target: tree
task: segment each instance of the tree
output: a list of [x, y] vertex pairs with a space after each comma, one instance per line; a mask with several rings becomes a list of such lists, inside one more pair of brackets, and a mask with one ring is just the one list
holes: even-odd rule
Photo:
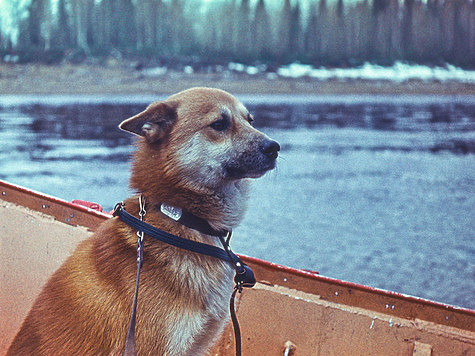
[[6, 46], [4, 42], [3, 36], [4, 36], [2, 28], [3, 28], [2, 25], [2, 20], [0, 17], [0, 50], [6, 49], [5, 48]]
[[234, 54], [237, 47], [237, 24], [238, 20], [237, 12], [237, 8], [235, 0], [228, 0], [223, 3], [216, 11], [219, 19], [217, 32], [218, 34], [218, 51], [223, 57], [227, 57], [231, 58]]
[[42, 8], [40, 11], [42, 17], [40, 26], [41, 36], [44, 42], [44, 50], [47, 51], [51, 49], [52, 22], [52, 16], [51, 5], [50, 0], [42, 0], [41, 3]]
[[158, 1], [160, 6], [155, 9], [154, 24], [154, 28], [156, 40], [157, 53], [161, 54], [170, 52], [172, 45], [171, 32], [172, 30], [171, 13], [170, 5], [161, 0]]
[[430, 46], [428, 50], [432, 61], [436, 62], [442, 62], [443, 54], [443, 49], [441, 45], [442, 41], [442, 23], [441, 19], [442, 15], [441, 0], [427, 0], [427, 19], [428, 29], [427, 33]]
[[283, 7], [281, 11], [278, 26], [279, 35], [278, 33], [278, 39], [276, 43], [276, 54], [279, 59], [284, 61], [288, 61], [288, 50], [290, 47], [290, 36], [292, 17], [292, 10], [290, 0], [285, 0]]
[[56, 25], [54, 31], [54, 37], [55, 39], [54, 46], [59, 49], [66, 49], [70, 48], [72, 44], [71, 41], [71, 35], [72, 37], [69, 15], [66, 8], [66, 0], [58, 0], [57, 18]]
[[251, 30], [250, 7], [249, 0], [242, 0], [238, 11], [237, 32], [237, 45], [235, 54], [238, 60], [248, 62], [251, 56], [252, 44], [251, 44], [253, 40], [251, 36], [252, 35]]
[[300, 5], [298, 0], [296, 4], [291, 10], [291, 15], [289, 31], [288, 39], [289, 37], [288, 44], [287, 52], [288, 57], [294, 60], [300, 57], [302, 53], [303, 47], [303, 43], [302, 39], [303, 39], [301, 23], [301, 18]]
[[315, 3], [311, 3], [309, 10], [309, 16], [306, 27], [304, 33], [304, 49], [305, 57], [309, 60], [315, 62], [320, 46], [320, 39], [318, 31], [318, 18], [317, 11]]
[[388, 5], [388, 0], [373, 0], [373, 14], [376, 15], [380, 13], [380, 12], [384, 12]]
[[28, 8], [27, 33], [29, 44], [32, 48], [41, 49], [39, 48], [44, 48], [44, 40], [42, 37], [41, 24], [41, 20], [43, 13], [43, 0], [32, 0]]
[[195, 42], [192, 25], [187, 19], [185, 15], [185, 5], [183, 0], [172, 0], [170, 6], [170, 15], [169, 13], [170, 23], [169, 46], [173, 54], [188, 54], [192, 52], [195, 46]]
[[372, 20], [371, 8], [368, 0], [364, 0], [355, 4], [353, 8], [350, 12], [353, 15], [348, 17], [348, 30], [347, 34], [348, 38], [348, 54], [349, 60], [354, 62], [355, 64], [370, 60], [371, 44], [373, 40], [372, 25], [373, 25]]
[[327, 33], [328, 39], [328, 51], [327, 55], [332, 64], [340, 64], [345, 58], [347, 54], [346, 31], [345, 15], [344, 11], [343, 0], [338, 0], [336, 4], [332, 10], [331, 22], [330, 28], [332, 30]]
[[[90, 51], [87, 39], [87, 31], [88, 23], [87, 19], [88, 11], [87, 7], [89, 4], [89, 2], [81, 0], [71, 0], [72, 13], [73, 25], [72, 27], [73, 31], [73, 43], [76, 48], [82, 50], [87, 53]], [[101, 4], [107, 2], [103, 0]]]
[[400, 53], [399, 19], [399, 0], [385, 0], [385, 2], [379, 5], [379, 10], [373, 12], [375, 17], [374, 30], [374, 45], [372, 53], [373, 58], [386, 65], [392, 64], [396, 58], [397, 54]]
[[220, 27], [220, 22], [221, 8], [222, 4], [214, 3], [211, 3], [207, 9], [205, 16], [205, 20], [201, 26], [201, 33], [199, 34], [201, 51], [201, 55], [204, 57], [214, 56], [219, 54], [221, 47], [221, 40], [220, 31], [222, 30]]
[[454, 62], [466, 65], [473, 64], [474, 60], [470, 58], [470, 37], [474, 35], [470, 33], [471, 22], [474, 18], [474, 11], [473, 4], [470, 4], [468, 0], [454, 0], [454, 45], [453, 43]]
[[413, 14], [414, 0], [404, 0], [404, 4], [402, 20], [402, 26], [401, 41], [404, 59], [412, 60], [414, 56], [413, 43]]
[[252, 27], [254, 35], [254, 40], [252, 41], [254, 49], [253, 50], [254, 57], [259, 60], [264, 60], [270, 58], [272, 49], [273, 41], [273, 32], [271, 27], [268, 13], [265, 4], [265, 0], [259, 0], [256, 6], [254, 16], [253, 23]]
[[158, 53], [164, 50], [164, 39], [166, 35], [165, 31], [166, 7], [162, 0], [138, 0], [135, 6], [136, 18], [136, 48], [141, 51], [145, 50], [150, 53]]
[[319, 16], [318, 27], [318, 34], [320, 39], [318, 56], [319, 58], [319, 62], [323, 64], [327, 61], [328, 57], [329, 47], [329, 39], [330, 27], [328, 10], [326, 0], [320, 0], [318, 12]]
[[[136, 17], [134, 14], [135, 10], [131, 0], [114, 0], [112, 5], [113, 10], [112, 13], [112, 24], [111, 43], [115, 48], [126, 49], [135, 48], [136, 34], [135, 21], [132, 20]], [[113, 0], [101, 0], [104, 1], [113, 1]]]

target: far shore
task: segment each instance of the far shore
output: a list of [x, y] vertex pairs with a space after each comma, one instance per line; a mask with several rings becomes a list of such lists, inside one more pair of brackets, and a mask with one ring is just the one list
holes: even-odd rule
[[291, 79], [278, 77], [270, 78], [264, 75], [249, 75], [237, 73], [195, 73], [189, 74], [181, 72], [169, 71], [165, 74], [153, 77], [146, 75], [141, 71], [125, 65], [112, 65], [107, 66], [82, 64], [78, 65], [66, 64], [49, 66], [36, 64], [12, 64], [0, 63], [0, 95], [34, 95], [65, 94], [70, 95], [119, 94], [171, 94], [190, 87], [203, 86], [220, 88], [235, 94], [273, 94], [330, 95], [334, 94], [379, 95], [475, 95], [475, 84], [455, 82], [424, 81], [414, 80], [403, 82], [360, 80], [351, 80], [347, 81], [333, 80], [324, 81], [308, 78]]

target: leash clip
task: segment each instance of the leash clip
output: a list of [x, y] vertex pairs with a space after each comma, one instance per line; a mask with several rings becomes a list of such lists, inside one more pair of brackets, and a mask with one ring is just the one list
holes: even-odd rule
[[140, 210], [139, 212], [140, 220], [143, 221], [144, 217], [145, 216], [147, 212], [146, 213], [145, 206], [146, 200], [141, 194], [139, 197], [139, 202]]
[[118, 203], [117, 203], [114, 208], [112, 216], [113, 215], [114, 217], [119, 216], [120, 212], [124, 207], [125, 205], [123, 201], [122, 201]]
[[[141, 268], [143, 264], [144, 236], [144, 232], [142, 230], [138, 230], [137, 233], [138, 238], [137, 245], [137, 261], [140, 267]], [[139, 202], [140, 210], [139, 212], [140, 220], [143, 221], [146, 214], [145, 205], [145, 198], [140, 195], [139, 198]]]
[[253, 272], [251, 268], [244, 264], [241, 265], [242, 270], [238, 272], [237, 270], [234, 278], [234, 282], [236, 283], [235, 289], [236, 287], [239, 291], [239, 293], [241, 293], [243, 288], [252, 288], [256, 284], [256, 280]]

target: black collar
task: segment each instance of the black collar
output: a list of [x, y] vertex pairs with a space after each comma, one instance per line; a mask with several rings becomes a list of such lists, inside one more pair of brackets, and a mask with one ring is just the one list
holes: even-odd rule
[[208, 221], [184, 210], [164, 203], [160, 204], [156, 204], [155, 208], [168, 217], [180, 223], [185, 226], [198, 231], [205, 234], [213, 236], [220, 237], [230, 236], [231, 231], [227, 230], [217, 230], [212, 227], [211, 226]]
[[[177, 236], [157, 228], [138, 219], [126, 211], [123, 203], [118, 203], [114, 210], [113, 216], [117, 217], [123, 222], [137, 230], [153, 238], [176, 247], [190, 251], [217, 258], [231, 263], [235, 269], [236, 273], [234, 280], [238, 289], [242, 290], [242, 287], [253, 287], [256, 282], [253, 272], [248, 266], [244, 264], [238, 256], [233, 253], [224, 237], [227, 236], [228, 241], [231, 235], [231, 231], [218, 231], [212, 228], [207, 221], [183, 210], [179, 208], [168, 206], [163, 210], [168, 211], [164, 214], [176, 221], [181, 223], [186, 226], [209, 235], [218, 237], [224, 249], [211, 245], [194, 241]], [[163, 203], [160, 207], [160, 212], [162, 209]]]

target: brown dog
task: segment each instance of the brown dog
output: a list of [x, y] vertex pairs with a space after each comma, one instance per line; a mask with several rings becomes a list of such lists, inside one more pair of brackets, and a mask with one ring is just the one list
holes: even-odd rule
[[[119, 128], [141, 136], [132, 169], [131, 187], [147, 199], [146, 223], [181, 237], [213, 245], [218, 243], [215, 238], [184, 226], [167, 217], [154, 207], [162, 202], [184, 209], [208, 221], [213, 228], [231, 230], [240, 222], [245, 212], [249, 178], [257, 178], [275, 166], [279, 145], [251, 126], [252, 117], [244, 106], [230, 94], [216, 89], [196, 88], [173, 95], [165, 101], [153, 103], [143, 112], [123, 122]], [[103, 224], [95, 234], [80, 244], [74, 253], [52, 276], [37, 299], [9, 349], [8, 355], [102, 355], [123, 353], [130, 316], [135, 280], [137, 231], [115, 218]], [[136, 352], [143, 355], [195, 355], [205, 353], [220, 334], [228, 319], [228, 305], [233, 286], [234, 271], [230, 264], [221, 260], [180, 249], [146, 237], [144, 261], [141, 276], [137, 315]], [[138, 218], [138, 200], [135, 196], [125, 201], [125, 209]]]

